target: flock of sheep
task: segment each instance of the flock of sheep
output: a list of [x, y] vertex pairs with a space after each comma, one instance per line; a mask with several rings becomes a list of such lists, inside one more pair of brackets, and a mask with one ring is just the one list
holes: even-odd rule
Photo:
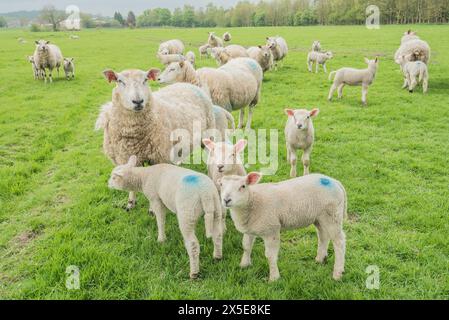
[[[221, 259], [223, 236], [226, 229], [226, 213], [229, 208], [236, 229], [243, 234], [241, 268], [251, 265], [251, 253], [255, 238], [260, 237], [264, 240], [266, 257], [269, 263], [269, 281], [276, 281], [280, 276], [277, 264], [281, 231], [315, 225], [318, 237], [317, 263], [323, 263], [327, 257], [329, 242], [333, 243], [335, 255], [333, 279], [340, 280], [344, 271], [345, 257], [345, 235], [342, 224], [347, 214], [347, 198], [345, 188], [338, 180], [319, 174], [310, 174], [310, 156], [314, 141], [314, 129], [312, 119], [319, 114], [319, 109], [285, 109], [287, 120], [284, 131], [291, 179], [276, 183], [259, 183], [262, 176], [257, 172], [247, 173], [241, 157], [248, 143], [244, 138], [232, 144], [226, 133], [235, 126], [231, 111], [240, 110], [239, 128], [243, 127], [245, 108], [249, 109], [246, 128], [250, 130], [253, 110], [259, 101], [265, 72], [274, 69], [288, 55], [288, 45], [282, 37], [267, 37], [265, 45], [247, 49], [238, 45], [223, 45], [232, 38], [228, 32], [223, 36], [224, 40], [210, 32], [207, 43], [199, 48], [200, 57], [212, 55], [217, 61], [219, 68], [195, 68], [195, 55], [192, 51], [184, 55], [185, 46], [181, 40], [171, 40], [160, 44], [156, 57], [167, 67], [163, 72], [154, 68], [148, 71], [130, 70], [119, 72], [106, 69], [103, 73], [107, 81], [115, 83], [111, 101], [102, 106], [95, 128], [104, 132], [103, 150], [115, 165], [108, 183], [108, 187], [129, 192], [127, 211], [136, 206], [136, 192], [142, 192], [150, 202], [150, 212], [156, 215], [159, 242], [165, 241], [165, 223], [167, 210], [176, 213], [180, 229], [190, 261], [190, 278], [196, 278], [199, 273], [199, 258], [200, 246], [194, 230], [198, 221], [204, 214], [206, 236], [213, 238], [214, 258]], [[395, 60], [404, 72], [405, 84], [412, 90], [421, 79], [426, 92], [428, 74], [426, 66], [430, 57], [430, 47], [409, 30], [403, 37], [401, 46], [395, 54]], [[328, 98], [337, 90], [340, 99], [344, 85], [362, 85], [362, 102], [366, 104], [367, 89], [374, 79], [378, 66], [378, 58], [371, 60], [366, 59], [367, 69], [344, 68], [331, 72], [330, 77], [335, 76]], [[63, 56], [57, 47], [42, 40], [37, 42], [33, 63], [37, 71], [37, 77], [45, 76], [45, 67], [51, 71], [60, 66]], [[201, 130], [200, 140], [208, 153], [207, 165], [208, 175], [177, 166], [190, 155], [195, 146], [195, 129]], [[307, 58], [308, 70], [315, 63], [317, 73], [320, 64], [326, 71], [326, 62], [333, 57], [332, 52], [322, 52], [320, 41], [315, 41]], [[304, 176], [296, 178], [296, 156], [299, 149], [303, 150], [302, 160]], [[166, 86], [154, 93], [147, 84], [150, 79]], [[181, 129], [187, 136], [172, 134]], [[150, 167], [143, 167], [144, 163], [149, 163]]]

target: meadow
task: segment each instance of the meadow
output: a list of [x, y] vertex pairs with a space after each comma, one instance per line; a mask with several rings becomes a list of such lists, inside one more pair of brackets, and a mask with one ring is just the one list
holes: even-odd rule
[[[382, 26], [380, 31], [351, 26], [329, 27], [242, 28], [230, 29], [234, 43], [247, 46], [263, 44], [266, 36], [278, 34], [286, 38], [291, 51], [279, 71], [267, 73], [263, 84], [261, 101], [254, 113], [253, 128], [279, 129], [279, 166], [276, 175], [264, 177], [263, 182], [287, 180], [289, 171], [284, 144], [285, 107], [302, 108], [319, 107], [321, 112], [314, 121], [316, 139], [312, 157], [311, 171], [327, 174], [341, 181], [348, 192], [349, 217], [345, 224], [347, 240], [346, 272], [341, 282], [333, 281], [331, 275], [334, 258], [331, 250], [327, 265], [317, 265], [314, 260], [318, 239], [313, 227], [283, 233], [279, 261], [281, 279], [275, 283], [267, 283], [268, 267], [261, 240], [255, 243], [252, 268], [239, 269], [242, 236], [236, 231], [230, 218], [224, 241], [224, 260], [215, 263], [212, 258], [212, 243], [205, 238], [203, 222], [198, 226], [197, 233], [201, 246], [201, 278], [193, 282], [188, 277], [188, 260], [175, 216], [169, 214], [167, 222], [167, 243], [158, 245], [155, 217], [148, 215], [148, 202], [139, 194], [137, 207], [130, 214], [121, 209], [127, 198], [127, 193], [108, 190], [107, 180], [113, 167], [102, 151], [102, 134], [93, 130], [100, 105], [110, 100], [112, 87], [102, 77], [102, 70], [161, 67], [155, 56], [160, 41], [175, 38], [182, 39], [192, 51], [207, 40], [207, 29], [181, 29], [87, 30], [79, 32], [80, 40], [69, 40], [70, 32], [34, 33], [23, 30], [0, 31], [0, 235], [0, 298], [9, 299], [412, 299], [449, 299], [449, 167], [449, 57], [448, 25], [418, 25], [414, 26]], [[320, 39], [324, 49], [333, 51], [335, 58], [328, 63], [328, 71], [347, 66], [365, 68], [364, 57], [381, 57], [376, 79], [368, 94], [368, 107], [362, 107], [360, 102], [361, 87], [345, 87], [343, 100], [326, 101], [330, 85], [326, 73], [310, 74], [306, 67], [306, 57], [312, 41]], [[402, 33], [410, 27], [432, 46], [428, 95], [419, 90], [412, 94], [402, 89], [402, 74], [392, 57], [399, 44]], [[33, 53], [36, 39], [47, 39], [60, 46], [65, 56], [75, 57], [77, 72], [75, 80], [67, 82], [62, 76], [49, 85], [33, 80], [31, 68], [25, 57]], [[80, 271], [80, 290], [66, 289], [66, 267], [76, 265]], [[380, 288], [371, 290], [366, 287], [367, 267], [374, 265], [380, 270]], [[198, 66], [215, 66], [214, 60], [198, 60]], [[27, 44], [18, 44], [19, 36], [27, 40]], [[194, 168], [206, 172], [205, 164]], [[261, 166], [253, 165], [248, 170], [256, 171]], [[151, 87], [156, 91], [159, 85], [152, 82]]]

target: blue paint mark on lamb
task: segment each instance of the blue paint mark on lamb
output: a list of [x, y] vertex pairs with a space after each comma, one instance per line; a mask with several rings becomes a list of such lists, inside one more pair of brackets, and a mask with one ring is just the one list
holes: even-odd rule
[[325, 177], [321, 178], [320, 179], [320, 184], [323, 186], [328, 187], [332, 187], [332, 183], [330, 179], [328, 178], [323, 178]]
[[191, 185], [198, 185], [200, 179], [199, 179], [200, 177], [196, 175], [188, 175], [184, 177], [182, 181], [186, 184]]

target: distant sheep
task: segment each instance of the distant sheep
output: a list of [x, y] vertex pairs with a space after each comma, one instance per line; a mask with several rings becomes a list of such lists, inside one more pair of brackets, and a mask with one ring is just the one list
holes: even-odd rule
[[249, 56], [246, 49], [242, 46], [238, 45], [231, 45], [224, 47], [220, 47], [214, 48], [212, 49], [213, 55], [217, 62], [219, 66], [225, 65], [227, 63], [231, 60], [236, 58], [243, 57], [249, 57]]
[[226, 43], [227, 42], [231, 41], [232, 37], [230, 33], [229, 32], [225, 32], [223, 35], [223, 39]]
[[77, 35], [70, 35], [70, 39], [74, 40], [78, 40], [79, 38], [79, 36]]
[[308, 71], [312, 73], [312, 69], [314, 62], [316, 66], [316, 73], [318, 73], [319, 69], [319, 65], [322, 65], [323, 67], [324, 72], [327, 73], [326, 62], [334, 57], [331, 51], [326, 52], [310, 51], [307, 58]]
[[196, 57], [194, 53], [195, 52], [189, 51], [185, 56], [186, 60], [190, 62], [192, 65], [193, 66], [195, 67], [195, 63]]
[[170, 54], [183, 54], [185, 49], [184, 45], [182, 41], [177, 39], [173, 39], [175, 40], [171, 40], [161, 43], [159, 46], [158, 53], [165, 55]]
[[211, 48], [219, 47], [223, 47], [224, 46], [223, 41], [221, 38], [216, 36], [215, 33], [216, 32], [209, 32], [208, 43], [209, 44]]
[[[63, 64], [63, 56], [61, 50], [55, 45], [50, 43], [50, 41], [40, 40], [35, 42], [36, 44], [36, 48], [34, 54], [34, 61], [38, 70], [43, 76], [46, 83], [49, 78], [50, 82], [53, 82], [52, 75], [53, 69], [57, 68], [58, 75], [59, 77], [59, 69]], [[49, 71], [48, 77], [46, 73], [46, 69], [50, 70]]]
[[211, 46], [209, 44], [205, 44], [205, 45], [200, 46], [198, 50], [199, 50], [201, 60], [204, 57], [209, 57], [210, 53]]
[[277, 63], [281, 61], [287, 56], [288, 52], [288, 48], [287, 43], [284, 38], [277, 36], [275, 37], [267, 37], [267, 46], [271, 49], [273, 56], [273, 58], [275, 63], [275, 67], [277, 70]]

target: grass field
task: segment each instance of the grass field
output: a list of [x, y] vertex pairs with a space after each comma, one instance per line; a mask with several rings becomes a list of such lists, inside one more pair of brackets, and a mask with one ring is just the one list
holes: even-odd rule
[[[252, 268], [241, 270], [238, 266], [242, 252], [241, 237], [229, 219], [224, 244], [224, 260], [217, 263], [212, 261], [212, 243], [205, 239], [203, 222], [197, 232], [201, 246], [201, 280], [188, 280], [188, 260], [174, 214], [167, 217], [167, 243], [158, 245], [155, 217], [147, 215], [148, 203], [139, 195], [137, 208], [130, 214], [121, 209], [127, 198], [125, 193], [109, 190], [106, 184], [113, 164], [102, 154], [102, 134], [92, 131], [99, 106], [110, 98], [112, 88], [102, 77], [101, 71], [108, 67], [116, 69], [161, 67], [154, 56], [160, 40], [181, 38], [193, 49], [206, 41], [207, 29], [92, 30], [81, 31], [79, 40], [69, 40], [69, 33], [31, 33], [19, 30], [0, 32], [0, 190], [0, 298], [55, 299], [219, 299], [408, 299], [449, 298], [449, 168], [449, 57], [448, 26], [389, 26], [374, 31], [361, 27], [252, 28], [231, 29], [234, 43], [248, 46], [263, 43], [267, 35], [281, 34], [288, 41], [291, 51], [282, 68], [265, 76], [261, 102], [255, 111], [253, 128], [280, 128], [279, 169], [276, 176], [266, 176], [263, 181], [281, 181], [288, 177], [289, 167], [286, 163], [283, 132], [285, 122], [284, 107], [319, 107], [322, 111], [315, 121], [316, 139], [311, 169], [339, 179], [346, 187], [349, 199], [349, 219], [345, 225], [347, 240], [346, 274], [341, 282], [332, 281], [333, 253], [327, 265], [319, 266], [314, 263], [317, 241], [314, 227], [283, 233], [279, 262], [281, 281], [267, 284], [268, 268], [261, 241], [256, 242]], [[325, 74], [308, 74], [306, 67], [306, 54], [314, 39], [320, 39], [323, 47], [334, 52], [335, 58], [328, 63], [328, 69], [333, 70], [343, 66], [365, 67], [362, 57], [380, 55], [380, 65], [376, 80], [368, 95], [368, 108], [360, 106], [360, 88], [345, 88], [344, 100], [328, 103], [326, 98], [330, 85]], [[432, 47], [429, 94], [424, 96], [419, 90], [413, 94], [401, 89], [402, 76], [392, 57], [402, 34], [409, 27], [416, 30]], [[61, 78], [48, 85], [33, 80], [30, 66], [25, 57], [34, 51], [34, 39], [48, 39], [60, 46], [65, 56], [76, 57], [77, 78], [69, 82]], [[380, 271], [380, 289], [371, 291], [365, 287], [366, 267], [377, 264]], [[71, 264], [80, 268], [81, 289], [66, 290], [66, 268]], [[211, 60], [198, 61], [199, 66], [216, 64]], [[17, 37], [26, 39], [28, 44], [18, 44]], [[205, 165], [195, 167], [205, 172]]]

